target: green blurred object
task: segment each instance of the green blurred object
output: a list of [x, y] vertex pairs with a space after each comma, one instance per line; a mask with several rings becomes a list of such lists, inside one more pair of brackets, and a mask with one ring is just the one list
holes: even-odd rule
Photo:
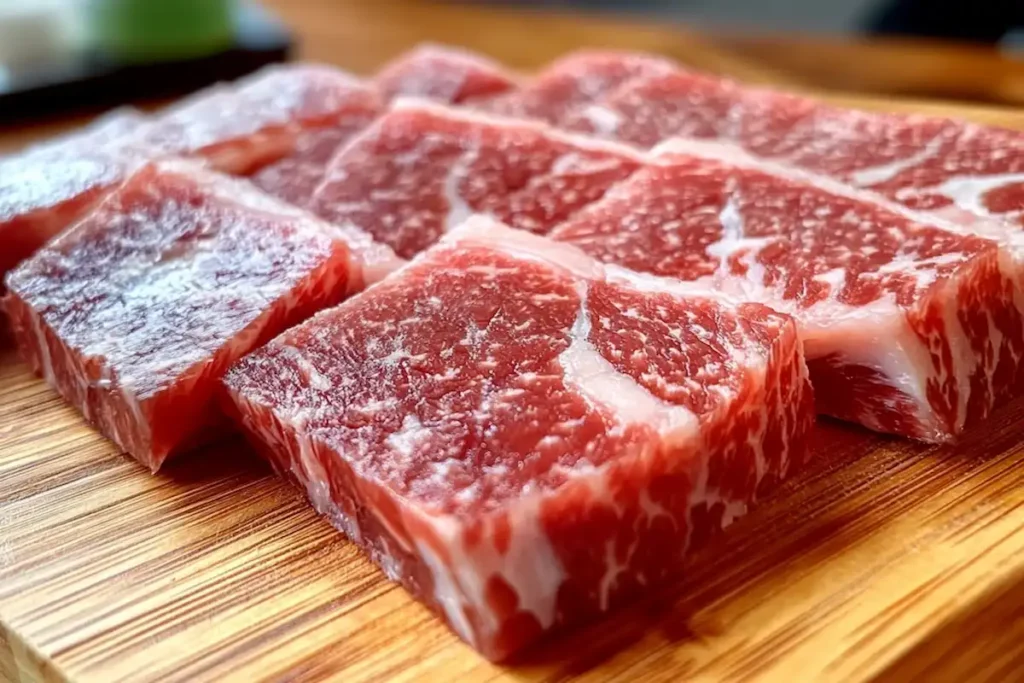
[[234, 37], [234, 0], [91, 0], [91, 28], [97, 47], [117, 59], [132, 62], [143, 62], [196, 57], [217, 52], [231, 45]]

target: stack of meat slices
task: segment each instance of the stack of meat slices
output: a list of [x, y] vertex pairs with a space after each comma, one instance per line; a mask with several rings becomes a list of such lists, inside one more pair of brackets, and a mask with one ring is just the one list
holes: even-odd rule
[[233, 86], [217, 86], [191, 97], [150, 119], [132, 111], [102, 120], [84, 132], [0, 161], [0, 240], [17, 248], [0, 260], [0, 273], [4, 273], [92, 208], [96, 202], [149, 160], [181, 156], [204, 160], [212, 169], [235, 174], [249, 173], [293, 153], [306, 131], [339, 128], [346, 129], [353, 118], [371, 119], [382, 107], [375, 89], [335, 69], [309, 65], [270, 68]]
[[818, 411], [882, 431], [931, 442], [949, 441], [1024, 389], [1024, 190], [1024, 136], [947, 120], [852, 112], [683, 70], [667, 59], [592, 50], [567, 56], [531, 79], [464, 51], [426, 46], [396, 59], [369, 82], [316, 64], [281, 67], [205, 91], [151, 117], [122, 111], [77, 134], [0, 161], [0, 237], [8, 270], [6, 307], [24, 358], [105, 434], [154, 471], [171, 455], [224, 432], [229, 420], [247, 433], [279, 471], [304, 489], [314, 506], [489, 658], [504, 658], [549, 629], [608, 609], [636, 591], [673, 575], [683, 556], [725, 527], [804, 464], [806, 436]]

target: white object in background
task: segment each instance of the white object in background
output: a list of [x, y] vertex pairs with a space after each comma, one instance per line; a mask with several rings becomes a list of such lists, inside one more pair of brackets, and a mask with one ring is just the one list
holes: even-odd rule
[[83, 41], [81, 2], [77, 0], [0, 0], [0, 66], [16, 71], [41, 62], [54, 63], [65, 62], [80, 51]]

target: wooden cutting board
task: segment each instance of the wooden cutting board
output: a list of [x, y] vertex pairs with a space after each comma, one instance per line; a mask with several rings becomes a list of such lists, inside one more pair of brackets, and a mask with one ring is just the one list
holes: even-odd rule
[[88, 428], [77, 415], [7, 350], [0, 362], [0, 680], [31, 682], [191, 681], [563, 680], [573, 675], [591, 681], [766, 680], [931, 680], [1010, 680], [1024, 668], [1024, 402], [1003, 411], [956, 448], [924, 447], [823, 421], [816, 433], [817, 464], [766, 505], [735, 525], [721, 542], [693, 557], [681, 582], [590, 626], [553, 639], [508, 668], [486, 663], [381, 573], [239, 444], [229, 443], [197, 453], [153, 477]]
[[[1024, 678], [1024, 401], [1009, 407], [954, 447], [926, 447], [823, 421], [817, 429], [814, 467], [733, 527], [720, 542], [691, 558], [682, 581], [586, 628], [551, 639], [509, 667], [489, 664], [457, 640], [438, 620], [380, 574], [359, 552], [236, 442], [198, 452], [152, 477], [95, 433], [8, 350], [0, 350], [0, 680], [24, 682], [201, 681], [490, 681], [555, 681], [575, 677], [592, 681], [767, 680], [1007, 680]], [[305, 55], [365, 70], [423, 37], [454, 41], [461, 30], [498, 56], [522, 48], [527, 35], [542, 41], [533, 63], [580, 44], [608, 44], [670, 52], [700, 66], [763, 81], [773, 76], [692, 42], [675, 51], [665, 32], [543, 20], [486, 24], [480, 13], [418, 14], [399, 14], [400, 30], [382, 33], [367, 3], [336, 3], [330, 7], [361, 5], [351, 24], [327, 22], [318, 2], [274, 3], [312, 39]], [[842, 103], [873, 108], [922, 109], [1024, 128], [1024, 115], [1010, 111], [845, 98]]]

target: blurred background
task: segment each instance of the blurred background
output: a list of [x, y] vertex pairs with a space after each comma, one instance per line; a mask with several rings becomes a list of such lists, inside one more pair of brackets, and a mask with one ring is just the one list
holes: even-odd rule
[[1005, 41], [1011, 46], [1016, 39], [1015, 33], [1024, 29], [1024, 3], [1019, 0], [808, 0], [518, 0], [508, 0], [507, 4], [541, 7], [564, 7], [648, 15], [678, 20], [711, 28], [727, 27], [763, 31], [882, 35], [904, 35], [990, 43]]
[[358, 73], [370, 73], [385, 60], [423, 40], [445, 42], [484, 52], [514, 67], [531, 70], [567, 50], [587, 45], [657, 51], [689, 65], [751, 81], [817, 91], [965, 101], [997, 106], [1024, 106], [1024, 0], [458, 0], [0, 0], [0, 120], [35, 118], [81, 106], [101, 107], [122, 102], [173, 97], [216, 80], [231, 79], [267, 63], [295, 56], [331, 62]]

